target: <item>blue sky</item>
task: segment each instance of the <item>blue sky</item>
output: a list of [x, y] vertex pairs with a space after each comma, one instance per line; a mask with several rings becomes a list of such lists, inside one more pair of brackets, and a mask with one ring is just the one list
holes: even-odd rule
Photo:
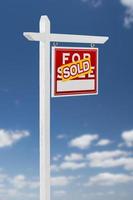
[[132, 83], [133, 63], [132, 59], [133, 45], [132, 39], [133, 31], [133, 0], [63, 0], [15, 1], [6, 0], [1, 2], [0, 22], [1, 26], [0, 65], [0, 199], [5, 200], [39, 199], [39, 158], [38, 97], [38, 43], [27, 42], [22, 34], [25, 31], [38, 31], [38, 26], [40, 15], [48, 15], [51, 21], [52, 26], [51, 28], [53, 33], [63, 33], [95, 35], [106, 35], [110, 37], [109, 41], [104, 45], [99, 45], [99, 95], [95, 96], [75, 97], [51, 99], [51, 171], [52, 199], [65, 199], [70, 200], [74, 199], [97, 200], [105, 199], [112, 200], [120, 199], [125, 200], [131, 200], [133, 195], [132, 189], [133, 185], [133, 159], [132, 155], [133, 141], [133, 88]]

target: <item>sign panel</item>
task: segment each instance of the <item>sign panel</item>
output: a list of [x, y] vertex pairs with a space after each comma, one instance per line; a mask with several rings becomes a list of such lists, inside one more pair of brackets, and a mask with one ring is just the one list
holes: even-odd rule
[[81, 48], [75, 47], [77, 48], [65, 47], [52, 47], [52, 97], [70, 96], [89, 95], [94, 95], [98, 94], [98, 49], [96, 48]]

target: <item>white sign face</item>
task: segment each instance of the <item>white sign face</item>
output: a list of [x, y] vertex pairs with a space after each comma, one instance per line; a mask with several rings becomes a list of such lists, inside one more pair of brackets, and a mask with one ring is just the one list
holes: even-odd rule
[[98, 94], [98, 49], [96, 48], [81, 48], [75, 47], [77, 48], [65, 47], [52, 47], [52, 97], [72, 96], [89, 95], [94, 95]]

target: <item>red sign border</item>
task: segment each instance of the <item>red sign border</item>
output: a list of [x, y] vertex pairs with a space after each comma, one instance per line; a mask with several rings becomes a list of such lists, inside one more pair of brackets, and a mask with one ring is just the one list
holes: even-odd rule
[[[77, 96], [81, 96], [94, 95], [98, 95], [98, 62], [99, 50], [98, 48], [88, 47], [72, 47], [58, 46], [54, 46], [56, 47], [52, 47], [52, 89], [51, 87], [52, 93], [52, 97], [62, 97]], [[56, 49], [73, 49], [88, 50], [86, 49], [91, 50], [96, 50], [97, 52], [97, 70], [95, 82], [95, 90], [89, 91], [90, 90], [75, 91], [71, 91], [57, 92], [57, 85], [55, 75], [56, 77], [55, 70], [55, 53]]]

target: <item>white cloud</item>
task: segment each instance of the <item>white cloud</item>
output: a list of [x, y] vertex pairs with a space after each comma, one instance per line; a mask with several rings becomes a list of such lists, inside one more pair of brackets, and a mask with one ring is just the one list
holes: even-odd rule
[[15, 143], [22, 139], [23, 138], [27, 137], [31, 134], [29, 132], [24, 130], [20, 131], [10, 131], [2, 129], [0, 129], [0, 148], [5, 148], [3, 147], [11, 146]]
[[106, 146], [112, 143], [113, 142], [108, 139], [102, 139], [96, 144], [99, 146]]
[[119, 150], [116, 150], [112, 151], [101, 151], [90, 153], [84, 156], [82, 155], [84, 154], [72, 153], [70, 155], [66, 155], [63, 162], [56, 164], [52, 164], [51, 167], [51, 171], [54, 172], [59, 172], [65, 170], [74, 170], [83, 169], [88, 167], [95, 168], [109, 168], [120, 167], [126, 170], [131, 171], [133, 170], [133, 163], [132, 152]]
[[125, 27], [130, 28], [133, 23], [133, 0], [120, 0], [121, 4], [126, 7], [125, 15], [124, 22]]
[[82, 162], [84, 163], [69, 162], [64, 162], [60, 165], [60, 169], [65, 170], [70, 169], [71, 170], [75, 170], [79, 169], [84, 168], [86, 167], [86, 163]]
[[97, 134], [92, 135], [94, 134], [84, 134], [86, 135], [82, 135], [78, 137], [71, 140], [69, 144], [71, 147], [76, 147], [81, 149], [85, 149], [89, 147], [91, 146], [89, 145], [91, 145], [93, 141], [97, 140], [99, 137]]
[[124, 151], [117, 150], [115, 151], [108, 151], [98, 152], [92, 153], [87, 155], [87, 159], [89, 160], [89, 166], [92, 167], [111, 168], [112, 167], [122, 167], [127, 170], [133, 170], [133, 158], [129, 157], [127, 157], [131, 154]]
[[11, 184], [17, 189], [22, 189], [26, 187], [30, 188], [31, 189], [35, 189], [39, 187], [39, 181], [32, 181], [34, 180], [31, 181], [26, 178], [27, 177], [21, 174], [20, 174], [12, 178], [10, 178], [10, 180]]
[[133, 158], [127, 158], [127, 160], [125, 160], [124, 168], [127, 170], [133, 170]]
[[129, 147], [133, 147], [133, 130], [129, 130], [131, 131], [124, 131], [122, 134], [122, 138], [127, 146]]
[[54, 186], [66, 186], [70, 184], [73, 179], [73, 177], [69, 176], [54, 176], [56, 177], [51, 177], [51, 185]]
[[19, 199], [21, 200], [27, 198], [27, 199], [31, 197], [29, 196], [31, 193], [31, 191], [33, 195], [34, 193], [34, 197], [31, 199], [35, 199], [36, 195], [39, 195], [39, 183], [38, 178], [34, 179], [31, 178], [31, 179], [28, 178], [22, 174], [19, 174], [15, 176], [11, 176], [7, 174], [5, 174], [2, 170], [0, 173], [0, 186], [1, 184], [0, 191], [0, 199]]
[[64, 158], [64, 162], [63, 162], [59, 164], [52, 164], [51, 167], [51, 171], [53, 172], [57, 172], [61, 170], [75, 170], [83, 168], [85, 168], [87, 164], [85, 162], [81, 162], [84, 158], [85, 157], [81, 154], [75, 153], [71, 153], [70, 155], [66, 155]]
[[116, 159], [110, 159], [98, 161], [93, 162], [89, 165], [92, 167], [99, 167], [104, 168], [119, 167], [123, 167], [128, 170], [133, 170], [133, 159], [131, 158], [120, 158]]
[[112, 186], [113, 185], [125, 183], [132, 182], [133, 180], [133, 176], [128, 175], [124, 174], [118, 174], [106, 173], [102, 173], [95, 176], [91, 177], [90, 178], [87, 184], [85, 184], [89, 186], [94, 185], [110, 186]]
[[66, 155], [64, 159], [66, 161], [71, 161], [69, 162], [74, 161], [80, 161], [84, 159], [84, 158], [82, 154], [74, 153], [69, 154], [71, 155]]

